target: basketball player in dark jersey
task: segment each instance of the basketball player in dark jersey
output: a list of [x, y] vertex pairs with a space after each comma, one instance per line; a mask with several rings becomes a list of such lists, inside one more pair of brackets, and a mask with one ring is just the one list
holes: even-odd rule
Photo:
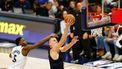
[[68, 35], [68, 29], [69, 29], [71, 25], [69, 24], [73, 21], [69, 21], [69, 23], [66, 23], [66, 28], [64, 29], [64, 33], [61, 37], [60, 41], [58, 42], [56, 38], [57, 37], [51, 37], [49, 40], [49, 44], [50, 48], [49, 49], [48, 54], [50, 65], [50, 69], [64, 69], [63, 58], [62, 52], [64, 52], [71, 48], [78, 40], [76, 39], [79, 37], [75, 36], [69, 44], [65, 45], [64, 44]]

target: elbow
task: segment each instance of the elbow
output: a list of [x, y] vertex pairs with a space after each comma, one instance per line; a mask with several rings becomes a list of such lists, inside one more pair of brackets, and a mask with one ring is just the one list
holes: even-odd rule
[[66, 52], [68, 50], [61, 50], [61, 52]]
[[61, 50], [61, 52], [66, 52], [67, 50], [67, 49], [63, 47], [59, 50]]

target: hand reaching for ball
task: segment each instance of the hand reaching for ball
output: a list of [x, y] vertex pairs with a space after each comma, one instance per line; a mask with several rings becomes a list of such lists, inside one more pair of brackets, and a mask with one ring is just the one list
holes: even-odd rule
[[67, 14], [64, 19], [65, 23], [68, 25], [73, 25], [75, 22], [75, 17], [71, 14]]

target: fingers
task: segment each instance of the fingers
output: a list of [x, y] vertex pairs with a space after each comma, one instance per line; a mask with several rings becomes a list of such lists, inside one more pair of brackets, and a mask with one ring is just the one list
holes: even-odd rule
[[78, 37], [79, 36], [74, 36], [72, 40], [72, 42], [76, 43], [78, 40], [79, 42]]
[[68, 19], [66, 25], [69, 26], [73, 25], [74, 23], [75, 22], [71, 19]]
[[78, 39], [78, 36], [74, 36], [74, 37]]
[[75, 18], [76, 17], [71, 14], [67, 14], [65, 18], [64, 19], [66, 23], [70, 25], [70, 26], [74, 24], [76, 20]]

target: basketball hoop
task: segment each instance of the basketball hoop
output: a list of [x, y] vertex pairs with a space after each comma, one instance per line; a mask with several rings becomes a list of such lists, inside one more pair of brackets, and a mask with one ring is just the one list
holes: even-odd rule
[[96, 26], [105, 24], [110, 23], [111, 23], [111, 14], [105, 14], [102, 18], [102, 15], [100, 15], [92, 16], [92, 21], [89, 22], [87, 26], [89, 27], [92, 26]]

